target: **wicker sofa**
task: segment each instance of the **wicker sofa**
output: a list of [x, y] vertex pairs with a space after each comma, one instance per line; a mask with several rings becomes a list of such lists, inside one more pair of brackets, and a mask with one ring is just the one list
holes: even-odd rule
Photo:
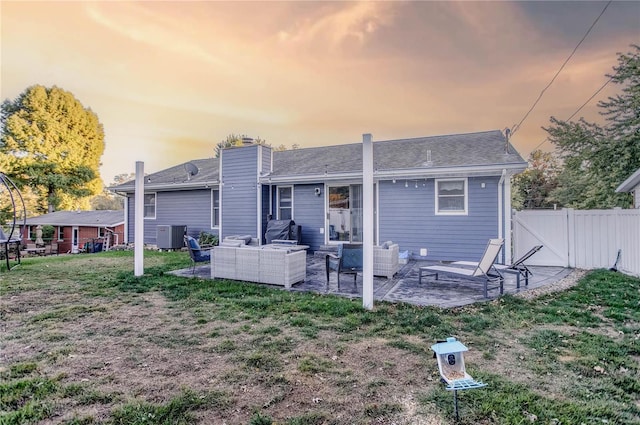
[[384, 276], [391, 279], [398, 270], [399, 266], [399, 245], [392, 242], [385, 242], [384, 244], [374, 247], [374, 270], [373, 274], [376, 276]]
[[288, 249], [250, 246], [229, 246], [221, 245], [214, 248], [212, 252], [211, 270], [212, 278], [220, 278], [285, 286], [288, 290], [295, 283], [303, 281], [306, 275], [306, 251], [302, 250], [291, 252]]

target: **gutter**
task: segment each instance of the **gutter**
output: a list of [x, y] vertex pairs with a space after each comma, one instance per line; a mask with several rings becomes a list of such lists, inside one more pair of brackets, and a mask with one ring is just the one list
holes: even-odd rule
[[[220, 185], [220, 181], [215, 181], [203, 182], [173, 183], [167, 183], [159, 184], [145, 183], [145, 191], [168, 191], [176, 189], [205, 189]], [[109, 191], [120, 194], [127, 194], [135, 192], [135, 186], [124, 186], [126, 187], [114, 188], [107, 188]]]
[[[509, 164], [481, 166], [476, 165], [472, 165], [457, 167], [438, 167], [402, 169], [392, 170], [374, 170], [374, 176], [375, 180], [420, 178], [450, 176], [500, 175], [507, 170], [512, 170], [515, 172], [520, 172], [526, 170], [527, 164], [521, 162]], [[303, 175], [273, 176], [264, 176], [259, 179], [259, 183], [267, 184], [296, 182], [297, 183], [327, 181], [355, 179], [362, 179], [362, 172], [358, 172]]]
[[616, 192], [619, 193], [630, 192], [636, 185], [640, 184], [640, 169], [639, 169], [629, 177], [616, 188]]

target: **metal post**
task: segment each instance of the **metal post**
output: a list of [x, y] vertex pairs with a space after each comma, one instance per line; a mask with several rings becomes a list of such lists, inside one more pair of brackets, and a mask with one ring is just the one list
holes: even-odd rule
[[457, 423], [459, 420], [458, 401], [457, 391], [455, 390], [453, 391], [454, 397], [454, 401], [455, 419]]

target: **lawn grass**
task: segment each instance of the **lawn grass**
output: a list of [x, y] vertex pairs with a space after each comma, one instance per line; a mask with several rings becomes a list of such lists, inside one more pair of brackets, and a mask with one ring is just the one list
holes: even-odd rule
[[[0, 424], [62, 423], [69, 424], [172, 424], [209, 423], [248, 424], [290, 424], [453, 423], [452, 393], [443, 390], [430, 347], [435, 342], [453, 334], [471, 349], [466, 355], [468, 373], [490, 385], [483, 389], [460, 392], [461, 424], [639, 424], [640, 420], [640, 280], [607, 270], [591, 271], [572, 289], [529, 301], [508, 295], [495, 301], [446, 310], [380, 302], [373, 311], [362, 310], [361, 301], [317, 294], [292, 292], [239, 282], [190, 279], [166, 274], [171, 270], [190, 266], [186, 252], [145, 253], [145, 275], [134, 277], [131, 252], [121, 252], [25, 259], [22, 265], [2, 274], [0, 315], [5, 325], [2, 344], [4, 353], [0, 367]], [[119, 346], [118, 356], [89, 350], [100, 342], [105, 351]], [[148, 386], [131, 384], [142, 378], [150, 380]], [[115, 363], [125, 368], [112, 373]]]

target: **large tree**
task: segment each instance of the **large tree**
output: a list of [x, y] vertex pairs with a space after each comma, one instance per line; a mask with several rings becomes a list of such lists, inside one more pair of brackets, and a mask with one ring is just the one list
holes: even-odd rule
[[6, 100], [2, 103], [0, 150], [0, 163], [17, 183], [29, 186], [40, 198], [40, 212], [47, 211], [51, 212], [59, 208], [70, 209], [76, 208], [88, 209], [90, 196], [102, 192], [102, 183], [99, 173], [100, 158], [104, 150], [104, 130], [96, 114], [88, 108], [84, 107], [71, 93], [55, 86], [49, 88], [39, 85], [35, 85], [28, 88], [14, 100]]
[[[105, 187], [102, 192], [102, 193], [92, 197], [90, 202], [93, 210], [120, 210], [124, 208], [124, 197], [111, 191]], [[122, 173], [114, 176], [113, 183], [109, 186], [116, 186], [130, 181], [135, 179], [135, 173]]]
[[551, 208], [555, 205], [559, 206], [555, 200], [550, 196], [552, 191], [558, 186], [558, 175], [560, 171], [560, 166], [558, 160], [554, 154], [537, 149], [531, 153], [528, 161], [529, 165], [527, 169], [513, 178], [512, 199], [512, 204], [515, 209], [528, 209]]
[[614, 193], [617, 186], [640, 167], [640, 46], [634, 45], [630, 53], [618, 55], [618, 65], [613, 67], [614, 73], [609, 76], [612, 83], [620, 85], [620, 93], [597, 104], [606, 120], [604, 125], [590, 123], [583, 119], [576, 122], [562, 121], [552, 117], [550, 127], [545, 129], [564, 163], [564, 167], [558, 178], [559, 185], [552, 195], [562, 204], [569, 207], [585, 209], [595, 208], [628, 207], [632, 201], [630, 195]]

